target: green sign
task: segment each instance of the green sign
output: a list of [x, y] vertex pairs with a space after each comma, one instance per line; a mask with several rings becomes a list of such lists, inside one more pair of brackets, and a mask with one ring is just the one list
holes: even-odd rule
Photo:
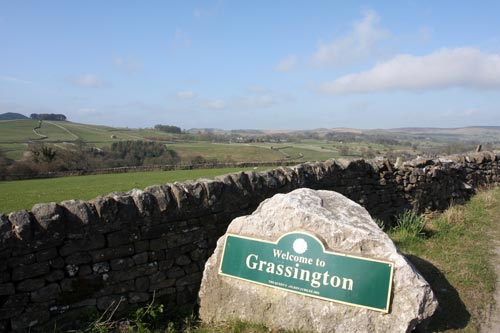
[[309, 296], [384, 312], [388, 313], [392, 282], [393, 264], [388, 262], [353, 256], [326, 251], [321, 240], [307, 233], [292, 232], [284, 235], [275, 243], [229, 234], [227, 235], [220, 270], [220, 274], [252, 282]]

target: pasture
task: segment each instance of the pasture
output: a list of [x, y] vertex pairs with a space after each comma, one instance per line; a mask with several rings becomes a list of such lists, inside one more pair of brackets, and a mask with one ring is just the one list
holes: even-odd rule
[[[216, 176], [234, 172], [245, 171], [241, 168], [223, 168], [219, 169], [204, 169], [146, 172], [66, 177], [59, 178], [7, 181], [0, 182], [0, 212], [6, 214], [13, 211], [24, 209], [29, 209], [36, 203], [58, 202], [73, 199], [89, 200], [98, 196], [102, 196], [112, 192], [125, 192], [135, 188], [142, 189], [150, 185], [171, 183], [177, 181], [194, 180], [202, 177], [207, 178], [212, 178]], [[246, 169], [260, 171], [267, 169], [266, 167]]]

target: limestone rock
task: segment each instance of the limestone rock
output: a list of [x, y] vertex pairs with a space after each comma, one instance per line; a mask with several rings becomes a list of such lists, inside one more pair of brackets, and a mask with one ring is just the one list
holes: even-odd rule
[[263, 202], [252, 215], [236, 218], [230, 225], [226, 232], [274, 242], [283, 234], [294, 231], [306, 231], [321, 237], [328, 250], [347, 254], [379, 259], [394, 263], [394, 271], [391, 304], [389, 314], [328, 301], [322, 300], [220, 275], [218, 273], [225, 238], [221, 237], [218, 241], [216, 251], [206, 264], [199, 296], [200, 302], [200, 317], [207, 322], [219, 322], [237, 318], [247, 321], [262, 323], [271, 328], [282, 328], [318, 332], [411, 332], [418, 324], [431, 316], [437, 308], [437, 302], [429, 285], [408, 261], [399, 252], [388, 236], [381, 231], [364, 208], [336, 192], [300, 189], [287, 194], [279, 194]]

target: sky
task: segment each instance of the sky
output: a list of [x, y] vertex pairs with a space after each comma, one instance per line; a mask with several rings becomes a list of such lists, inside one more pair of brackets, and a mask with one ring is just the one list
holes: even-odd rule
[[500, 127], [500, 1], [300, 1], [261, 0], [167, 1], [52, 1], [0, 0], [0, 112], [39, 113], [63, 113], [73, 122], [135, 128], [152, 127], [156, 124], [174, 125], [184, 128], [261, 129], [305, 129], [346, 127], [367, 129], [409, 127], [455, 127], [484, 125]]

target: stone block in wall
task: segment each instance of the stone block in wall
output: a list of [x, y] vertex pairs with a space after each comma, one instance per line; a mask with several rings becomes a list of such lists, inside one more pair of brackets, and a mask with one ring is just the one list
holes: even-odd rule
[[80, 239], [70, 240], [66, 241], [60, 249], [59, 252], [61, 256], [67, 256], [76, 252], [94, 250], [102, 248], [106, 246], [106, 241], [105, 236], [98, 232], [94, 232], [86, 235], [86, 238]]
[[169, 248], [168, 247], [167, 237], [162, 237], [164, 238], [152, 239], [150, 242], [150, 249], [153, 251], [159, 251], [165, 249]]
[[[83, 265], [79, 265], [78, 268], [78, 277], [85, 277], [89, 275], [93, 274], [93, 266], [92, 268], [89, 264], [85, 264]], [[105, 279], [105, 276], [103, 276], [103, 279]]]
[[164, 274], [166, 273], [161, 271], [149, 276], [149, 291], [153, 291], [166, 288], [172, 287], [176, 284], [176, 279], [174, 278], [168, 278], [166, 274]]
[[61, 281], [64, 277], [64, 272], [61, 270], [54, 270], [49, 273], [50, 274], [45, 275], [45, 280], [48, 282], [54, 282]]
[[132, 245], [127, 245], [121, 246], [114, 248], [106, 248], [99, 250], [91, 251], [90, 254], [92, 258], [93, 262], [109, 261], [109, 260], [126, 257], [133, 255], [135, 252], [134, 246]]
[[45, 279], [41, 278], [38, 278], [34, 279], [30, 279], [24, 280], [19, 283], [18, 283], [16, 288], [18, 291], [25, 292], [29, 292], [37, 290], [41, 288], [45, 285]]
[[16, 257], [12, 257], [7, 260], [8, 266], [12, 268], [25, 265], [34, 264], [37, 260], [36, 261], [36, 256], [33, 252], [28, 254], [15, 256]]
[[191, 244], [204, 238], [204, 234], [200, 231], [201, 232], [180, 233], [173, 235], [172, 235], [167, 238], [168, 248], [174, 248], [187, 244]]
[[132, 243], [135, 241], [139, 240], [140, 235], [139, 234], [139, 229], [133, 228], [128, 228], [118, 231], [109, 233], [106, 235], [107, 241], [107, 246], [110, 247], [115, 247], [120, 245]]
[[148, 260], [151, 261], [158, 261], [165, 260], [166, 258], [166, 254], [165, 250], [155, 250], [157, 251], [152, 251], [148, 252]]
[[138, 254], [137, 254], [132, 257], [133, 260], [136, 265], [139, 265], [144, 264], [148, 262], [148, 257], [149, 257], [147, 252], [143, 252]]
[[9, 219], [13, 227], [13, 231], [18, 238], [22, 240], [29, 241], [33, 240], [34, 232], [34, 221], [30, 213], [25, 210], [17, 211], [9, 214]]
[[50, 270], [48, 262], [41, 263], [36, 263], [29, 265], [21, 265], [13, 268], [12, 275], [12, 281], [18, 281], [23, 280], [47, 274]]
[[163, 224], [154, 225], [148, 226], [150, 225], [142, 226], [141, 229], [141, 239], [146, 240], [156, 239], [164, 237], [169, 233], [173, 231], [175, 227], [174, 223], [161, 223]]
[[38, 223], [39, 228], [36, 229], [37, 233], [37, 240], [41, 237], [47, 237], [63, 238], [66, 233], [66, 225], [64, 217], [64, 212], [62, 207], [53, 202], [51, 203], [37, 204], [32, 207], [31, 212]]
[[211, 212], [216, 212], [224, 210], [224, 202], [220, 200], [224, 185], [220, 180], [206, 179], [201, 179], [200, 184], [204, 187], [206, 195], [207, 201], [207, 205]]
[[175, 259], [175, 264], [179, 265], [180, 266], [185, 266], [191, 263], [191, 259], [186, 255], [181, 255]]
[[48, 301], [57, 299], [59, 295], [61, 292], [60, 286], [56, 283], [52, 283], [31, 293], [31, 301], [34, 302], [46, 302]]
[[187, 287], [183, 290], [179, 291], [180, 290], [177, 290], [176, 299], [176, 304], [179, 306], [191, 306], [195, 304], [199, 288], [199, 286], [195, 287]]
[[145, 188], [145, 192], [152, 194], [155, 200], [156, 206], [160, 214], [162, 214], [168, 211], [176, 208], [176, 203], [171, 193], [170, 186], [166, 185], [156, 185]]
[[172, 287], [168, 287], [170, 288], [159, 289], [155, 289], [154, 291], [156, 296], [160, 299], [161, 299], [162, 303], [166, 303], [164, 302], [175, 300], [176, 289]]
[[19, 331], [36, 326], [42, 324], [46, 322], [50, 319], [50, 313], [48, 309], [38, 308], [29, 308], [23, 313], [19, 316], [15, 318], [11, 319], [11, 326], [14, 331]]
[[140, 253], [146, 251], [147, 251], [150, 249], [149, 242], [148, 240], [142, 240], [134, 242], [135, 251], [136, 253]]
[[174, 259], [174, 260], [181, 255], [192, 251], [198, 247], [195, 243], [188, 243], [186, 244], [175, 248], [169, 249], [165, 251], [167, 260], [168, 259]]
[[64, 259], [60, 257], [56, 257], [48, 261], [49, 264], [51, 268], [60, 269], [62, 269], [65, 265]]
[[162, 271], [166, 271], [173, 267], [174, 261], [174, 259], [169, 259], [165, 260], [159, 261], [159, 270]]
[[202, 273], [200, 272], [197, 272], [190, 274], [176, 280], [176, 287], [179, 288], [183, 288], [190, 285], [195, 285], [199, 286], [201, 282], [202, 277]]
[[13, 232], [12, 231], [14, 226], [12, 225], [7, 216], [6, 216], [2, 213], [0, 213], [0, 249], [2, 249], [3, 245], [13, 236]]
[[135, 263], [133, 259], [131, 258], [122, 258], [118, 259], [115, 259], [110, 261], [111, 270], [116, 271], [128, 269], [135, 266]]
[[129, 303], [133, 304], [138, 303], [144, 303], [150, 300], [150, 294], [147, 292], [131, 292], [127, 294]]
[[135, 290], [135, 283], [133, 279], [129, 280], [118, 283], [108, 285], [103, 287], [93, 294], [93, 296], [97, 297], [108, 296], [114, 294], [125, 294], [127, 293]]
[[92, 258], [88, 253], [84, 252], [78, 252], [70, 255], [65, 258], [65, 263], [69, 265], [78, 265], [88, 263], [92, 262]]
[[97, 197], [89, 202], [94, 205], [99, 218], [105, 223], [95, 225], [100, 227], [101, 231], [106, 232], [114, 230], [119, 230], [122, 224], [130, 223], [137, 220], [138, 214], [138, 210], [132, 197], [121, 193], [112, 193], [104, 197]]
[[173, 279], [177, 279], [186, 275], [183, 269], [177, 266], [175, 266], [166, 273], [167, 277]]
[[[146, 291], [149, 289], [150, 283], [150, 278], [146, 277], [139, 277], [135, 279], [134, 288], [134, 290], [139, 291]], [[159, 273], [154, 273], [157, 274]]]
[[108, 296], [104, 296], [97, 299], [97, 306], [98, 310], [103, 311], [107, 310], [112, 311], [116, 309], [117, 311], [121, 311], [125, 310], [128, 304], [126, 297], [119, 295], [110, 295]]
[[134, 189], [126, 193], [131, 196], [137, 208], [139, 216], [143, 218], [147, 218], [147, 220], [150, 224], [152, 222], [151, 217], [159, 215], [159, 210], [157, 205], [157, 201], [154, 195], [146, 191], [141, 190], [137, 189]]
[[43, 250], [36, 253], [36, 258], [37, 262], [42, 262], [50, 260], [56, 258], [58, 255], [57, 249], [55, 248], [51, 248], [49, 249]]
[[0, 296], [12, 295], [15, 294], [15, 290], [14, 285], [13, 283], [7, 283], [3, 284], [0, 284]]
[[22, 310], [29, 302], [29, 293], [17, 293], [17, 294], [9, 296], [4, 302], [1, 308], [2, 309], [20, 309]]
[[[248, 178], [249, 184], [251, 187], [252, 191], [256, 197], [262, 197], [263, 193], [262, 192], [265, 188], [265, 182], [264, 177], [258, 173], [254, 171], [248, 171], [244, 173], [246, 174]], [[256, 199], [259, 200], [260, 202], [260, 199]]]
[[69, 234], [80, 234], [84, 232], [84, 227], [88, 225], [94, 224], [98, 222], [98, 218], [97, 213], [94, 206], [87, 202], [80, 200], [67, 200], [69, 201], [64, 201], [60, 204], [64, 209], [65, 218], [67, 222], [67, 229]]
[[117, 272], [111, 271], [109, 280], [112, 283], [130, 280], [134, 281], [133, 280], [138, 277], [152, 275], [158, 271], [158, 262], [152, 262], [146, 264], [135, 266], [128, 269], [125, 274], [122, 272]]
[[201, 271], [200, 270], [200, 268], [199, 263], [203, 262], [201, 260], [200, 262], [193, 262], [187, 265], [183, 266], [183, 268], [186, 274], [188, 274], [188, 275], [193, 273]]

